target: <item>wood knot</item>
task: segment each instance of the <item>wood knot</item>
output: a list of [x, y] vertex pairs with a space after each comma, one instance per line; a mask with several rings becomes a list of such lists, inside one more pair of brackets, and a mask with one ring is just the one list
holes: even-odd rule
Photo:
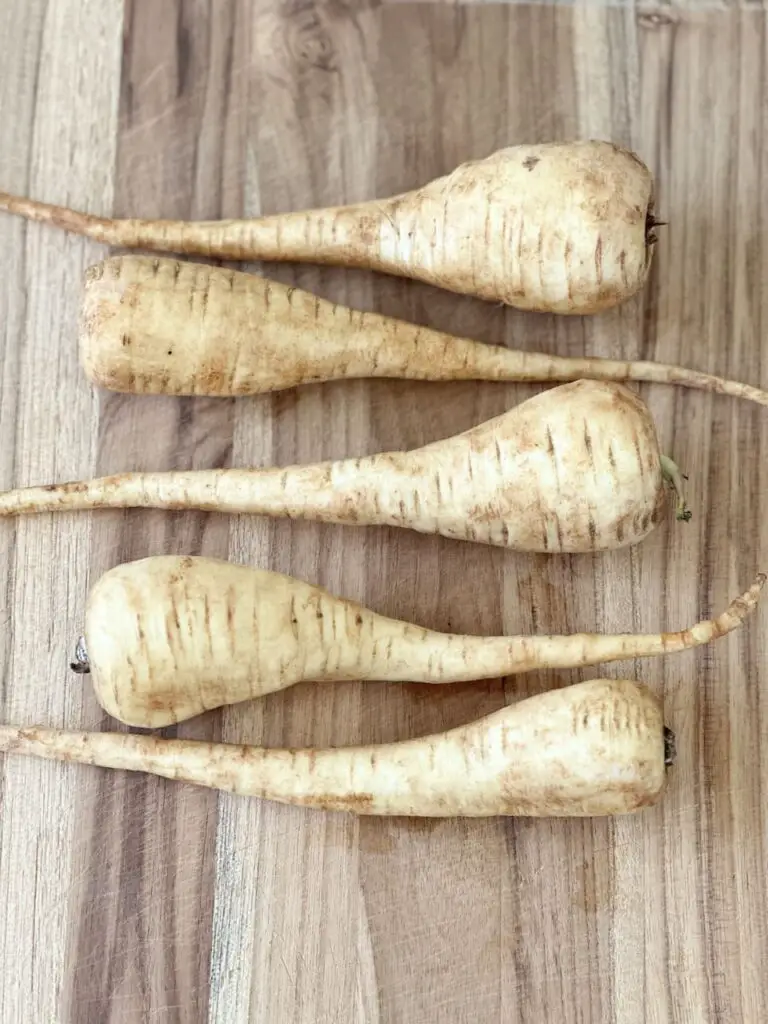
[[674, 15], [665, 11], [659, 10], [647, 10], [649, 11], [640, 12], [637, 19], [638, 25], [642, 28], [655, 30], [666, 26], [678, 24], [678, 18]]
[[293, 10], [287, 38], [289, 51], [296, 61], [327, 72], [335, 72], [338, 68], [335, 50], [329, 33], [315, 3], [310, 1], [297, 3]]

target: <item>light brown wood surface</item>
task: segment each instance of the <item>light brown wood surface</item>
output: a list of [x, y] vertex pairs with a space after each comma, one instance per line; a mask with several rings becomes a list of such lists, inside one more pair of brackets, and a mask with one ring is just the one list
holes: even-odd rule
[[[349, 818], [230, 798], [155, 779], [13, 759], [0, 761], [0, 1022], [423, 1024], [450, 1022], [758, 1022], [768, 1017], [768, 815], [767, 612], [762, 607], [746, 629], [707, 649], [644, 663], [609, 666], [604, 675], [633, 675], [663, 694], [680, 753], [666, 798], [659, 808], [623, 820], [430, 822]], [[212, 218], [358, 200], [410, 188], [506, 143], [599, 135], [635, 147], [658, 175], [661, 215], [668, 219], [645, 294], [618, 311], [584, 321], [525, 315], [366, 272], [280, 266], [260, 269], [341, 302], [520, 347], [677, 361], [768, 387], [768, 27], [762, 11], [692, 4], [671, 7], [507, 5], [286, 0], [56, 0], [2, 0], [0, 15], [0, 188], [101, 213]], [[721, 608], [768, 562], [768, 416], [734, 400], [644, 385], [663, 443], [689, 474], [691, 524], [668, 522], [637, 548], [595, 557], [527, 557], [405, 532], [132, 510], [0, 523], [2, 721], [110, 728], [83, 679], [67, 669], [90, 581], [116, 562], [158, 552], [205, 553], [289, 572], [381, 611], [440, 629], [471, 632], [675, 629]], [[91, 392], [77, 366], [75, 329], [81, 273], [103, 248], [4, 216], [0, 226], [0, 487], [127, 469], [289, 463], [417, 445], [470, 426], [535, 393], [534, 386], [339, 383], [242, 401], [141, 399]], [[391, 740], [457, 724], [537, 690], [587, 676], [561, 672], [444, 688], [387, 684], [306, 685], [178, 727], [177, 735], [293, 745]]]

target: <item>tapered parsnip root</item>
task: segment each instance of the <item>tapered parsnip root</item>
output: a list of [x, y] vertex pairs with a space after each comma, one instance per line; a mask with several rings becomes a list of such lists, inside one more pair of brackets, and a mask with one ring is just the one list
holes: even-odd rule
[[81, 733], [53, 729], [0, 726], [0, 751], [153, 774], [229, 792], [292, 804], [371, 815], [402, 815], [424, 817], [539, 816], [592, 816], [630, 813], [655, 803], [663, 793], [673, 738], [663, 722], [660, 702], [647, 688], [627, 680], [595, 680], [536, 695], [465, 726], [443, 733], [391, 744], [326, 749], [282, 750], [114, 733]]
[[634, 153], [600, 140], [567, 143], [507, 147], [481, 160], [470, 162], [414, 191], [350, 206], [285, 213], [259, 219], [206, 222], [111, 220], [0, 193], [0, 209], [72, 231], [110, 245], [169, 253], [197, 254], [236, 260], [296, 261], [362, 267], [420, 280], [450, 290], [527, 309], [572, 314], [594, 313], [617, 305], [639, 291], [647, 278], [655, 242], [654, 183], [650, 170]]
[[78, 671], [89, 666], [98, 701], [110, 715], [129, 725], [158, 729], [217, 707], [259, 697], [309, 679], [318, 682], [351, 679], [447, 683], [499, 677], [541, 669], [564, 669], [682, 651], [707, 643], [736, 629], [756, 606], [766, 575], [759, 574], [751, 588], [717, 617], [676, 632], [649, 634], [484, 637], [444, 634], [386, 617], [289, 576], [202, 557], [156, 556], [117, 566], [98, 579], [87, 600], [85, 634], [74, 663]]
[[[646, 405], [622, 384], [579, 381], [547, 390], [502, 415], [461, 434], [410, 451], [382, 453], [364, 458], [278, 468], [122, 474], [99, 479], [26, 488], [0, 494], [0, 515], [106, 508], [145, 507], [246, 513], [360, 525], [387, 525], [515, 549], [542, 552], [583, 552], [622, 547], [640, 541], [661, 519], [666, 503], [665, 480], [670, 468], [662, 459], [652, 418]], [[683, 495], [678, 496], [678, 518], [687, 518]]]
[[302, 290], [247, 273], [205, 265], [130, 255], [111, 257], [86, 272], [79, 328], [80, 361], [88, 380], [101, 387], [123, 393], [228, 397], [265, 393], [321, 381], [371, 377], [435, 381], [474, 380], [533, 382], [566, 382], [584, 379], [665, 383], [728, 395], [768, 405], [768, 391], [682, 367], [652, 362], [568, 357], [512, 350], [461, 338], [403, 321], [334, 304]]

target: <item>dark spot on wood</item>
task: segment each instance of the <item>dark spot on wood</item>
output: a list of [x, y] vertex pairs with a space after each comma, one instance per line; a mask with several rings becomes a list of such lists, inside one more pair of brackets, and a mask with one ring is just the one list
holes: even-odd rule
[[168, 356], [172, 356], [174, 350], [170, 349], [166, 351]]
[[363, 619], [362, 614], [358, 613], [355, 618], [356, 625], [361, 626], [363, 623]]
[[533, 171], [540, 161], [539, 157], [533, 155], [529, 155], [523, 162], [523, 167], [530, 172]]
[[180, 98], [186, 93], [190, 85], [190, 70], [192, 62], [192, 41], [189, 28], [183, 20], [183, 15], [179, 15], [176, 19], [176, 42], [177, 68], [176, 97]]
[[124, 333], [121, 340], [122, 342], [122, 346], [125, 347], [129, 346], [131, 343], [131, 339], [129, 335]]

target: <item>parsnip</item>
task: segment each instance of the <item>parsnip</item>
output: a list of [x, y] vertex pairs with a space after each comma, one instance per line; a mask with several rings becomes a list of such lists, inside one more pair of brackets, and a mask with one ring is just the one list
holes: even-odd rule
[[595, 680], [536, 695], [464, 726], [439, 734], [391, 744], [299, 750], [271, 749], [113, 733], [68, 732], [64, 730], [0, 726], [0, 751], [148, 773], [238, 794], [311, 807], [364, 814], [429, 817], [534, 816], [589, 816], [631, 813], [655, 803], [664, 791], [668, 764], [673, 760], [674, 736], [663, 724], [661, 702], [646, 688], [628, 680]]
[[539, 669], [564, 669], [682, 651], [707, 643], [736, 629], [756, 605], [766, 577], [760, 573], [751, 588], [716, 618], [673, 633], [647, 634], [485, 637], [444, 634], [379, 615], [366, 608], [289, 576], [202, 557], [156, 556], [113, 567], [95, 583], [87, 600], [84, 643], [80, 643], [76, 669], [91, 671], [97, 701], [113, 717], [129, 725], [158, 728], [187, 719], [211, 709], [259, 697], [305, 680], [334, 681], [349, 679], [451, 683], [499, 677]]
[[585, 552], [627, 546], [644, 538], [661, 519], [665, 505], [665, 479], [678, 491], [677, 518], [688, 518], [678, 470], [661, 452], [648, 407], [624, 385], [583, 380], [546, 390], [502, 415], [462, 433], [410, 451], [380, 453], [368, 457], [279, 468], [127, 473], [91, 480], [17, 489], [0, 495], [0, 515], [104, 508], [145, 507], [246, 513], [360, 525], [387, 525], [520, 550], [543, 552]]
[[633, 153], [604, 141], [577, 141], [566, 143], [512, 146], [466, 164], [414, 191], [348, 206], [283, 213], [258, 219], [194, 222], [104, 219], [0, 192], [0, 209], [69, 230], [110, 245], [170, 253], [198, 254], [236, 260], [302, 261], [369, 268], [525, 309], [572, 314], [594, 313], [619, 304], [637, 292], [647, 279], [655, 241], [654, 182], [650, 169]]
[[336, 305], [300, 289], [234, 270], [150, 257], [124, 256], [109, 258], [86, 272], [79, 328], [80, 361], [88, 378], [97, 385], [121, 393], [220, 396], [253, 395], [321, 381], [370, 377], [422, 380], [572, 381], [582, 378], [666, 383], [743, 398], [768, 406], [768, 392], [682, 367], [652, 362], [565, 357], [478, 343], [393, 318]]

